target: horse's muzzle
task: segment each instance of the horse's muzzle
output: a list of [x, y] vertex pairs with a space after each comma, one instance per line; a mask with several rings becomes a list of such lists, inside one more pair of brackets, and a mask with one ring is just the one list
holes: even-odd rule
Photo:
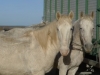
[[62, 56], [67, 56], [69, 54], [69, 50], [63, 50], [59, 52], [61, 53]]
[[92, 51], [93, 45], [94, 44], [85, 44], [84, 47], [85, 47], [86, 53], [90, 53]]

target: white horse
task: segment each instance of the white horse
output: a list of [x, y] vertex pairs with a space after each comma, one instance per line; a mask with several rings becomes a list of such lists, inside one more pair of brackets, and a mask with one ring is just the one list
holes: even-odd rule
[[92, 48], [92, 41], [94, 26], [93, 22], [94, 14], [92, 11], [91, 15], [83, 15], [83, 14], [81, 11], [80, 18], [80, 19], [75, 22], [74, 25], [73, 36], [73, 40], [71, 46], [72, 50], [71, 48], [71, 51], [68, 56], [61, 56], [58, 61], [59, 75], [67, 75], [65, 74], [71, 75], [75, 75], [76, 71], [77, 71], [79, 66], [82, 62], [84, 58], [83, 54], [85, 53], [83, 52], [87, 52], [87, 53], [91, 52]]
[[[29, 31], [23, 34], [22, 33], [22, 37], [18, 38], [11, 37], [7, 35], [1, 35], [0, 33], [0, 75], [43, 75], [47, 72], [50, 71], [53, 66], [54, 60], [56, 55], [60, 50], [61, 55], [64, 56], [68, 55], [68, 54], [70, 51], [69, 47], [72, 35], [72, 23], [71, 23], [73, 16], [73, 12], [70, 12], [69, 15], [62, 15], [59, 13], [56, 14], [56, 21], [52, 22], [48, 25], [42, 28], [41, 28], [34, 30]], [[20, 38], [25, 38], [26, 36], [29, 40], [20, 41]]]

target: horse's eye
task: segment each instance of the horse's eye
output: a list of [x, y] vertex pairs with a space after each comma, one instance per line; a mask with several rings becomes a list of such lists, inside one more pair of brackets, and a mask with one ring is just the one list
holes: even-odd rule
[[73, 31], [73, 28], [70, 29]]
[[74, 26], [70, 29], [73, 31], [74, 30]]
[[57, 31], [59, 31], [59, 29], [57, 27]]

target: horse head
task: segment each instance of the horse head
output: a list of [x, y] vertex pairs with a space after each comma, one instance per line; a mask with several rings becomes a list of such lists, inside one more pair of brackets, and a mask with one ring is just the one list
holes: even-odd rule
[[72, 27], [73, 29], [72, 22], [73, 16], [74, 16], [72, 11], [67, 15], [62, 15], [58, 12], [56, 13], [57, 25], [57, 29], [58, 37], [60, 41], [60, 51], [61, 55], [65, 56], [68, 55], [68, 54], [70, 50], [69, 48], [72, 36]]
[[80, 30], [81, 38], [83, 45], [84, 50], [85, 48], [85, 52], [90, 53], [92, 49], [93, 45], [92, 44], [92, 40], [94, 28], [93, 17], [94, 19], [94, 12], [93, 12], [89, 15], [84, 15], [82, 11], [80, 14], [80, 19], [81, 17], [80, 22]]

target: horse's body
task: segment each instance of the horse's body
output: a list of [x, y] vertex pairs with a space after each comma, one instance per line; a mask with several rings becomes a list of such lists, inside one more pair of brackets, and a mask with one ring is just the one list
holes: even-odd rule
[[[1, 34], [0, 32], [0, 75], [43, 75], [47, 72], [50, 71], [53, 66], [53, 63], [56, 55], [60, 50], [60, 53], [64, 56], [68, 55], [69, 51], [69, 48], [71, 36], [72, 31], [71, 30], [72, 27], [71, 22], [73, 17], [73, 13], [71, 12], [68, 16], [62, 15], [59, 14], [61, 13], [57, 13], [57, 21], [55, 21], [44, 27], [36, 30], [32, 30], [27, 32], [24, 32], [24, 34], [21, 33], [22, 36], [21, 36], [17, 38], [9, 36], [5, 34]], [[25, 38], [26, 40], [21, 41], [20, 38]], [[66, 33], [67, 35], [67, 36], [65, 35]], [[26, 39], [27, 37], [28, 39], [28, 40]]]
[[93, 12], [90, 17], [90, 15], [88, 16], [89, 15], [83, 16], [83, 13], [81, 13], [81, 19], [77, 20], [74, 24], [73, 39], [71, 46], [72, 46], [71, 53], [70, 51], [69, 55], [64, 57], [65, 56], [61, 56], [59, 59], [58, 65], [59, 71], [59, 75], [66, 75], [66, 73], [69, 75], [75, 75], [76, 71], [77, 71], [79, 66], [82, 62], [84, 58], [83, 53], [84, 55], [84, 51], [85, 52], [89, 53], [92, 49], [92, 41], [93, 31], [94, 27], [92, 19], [93, 19]]

